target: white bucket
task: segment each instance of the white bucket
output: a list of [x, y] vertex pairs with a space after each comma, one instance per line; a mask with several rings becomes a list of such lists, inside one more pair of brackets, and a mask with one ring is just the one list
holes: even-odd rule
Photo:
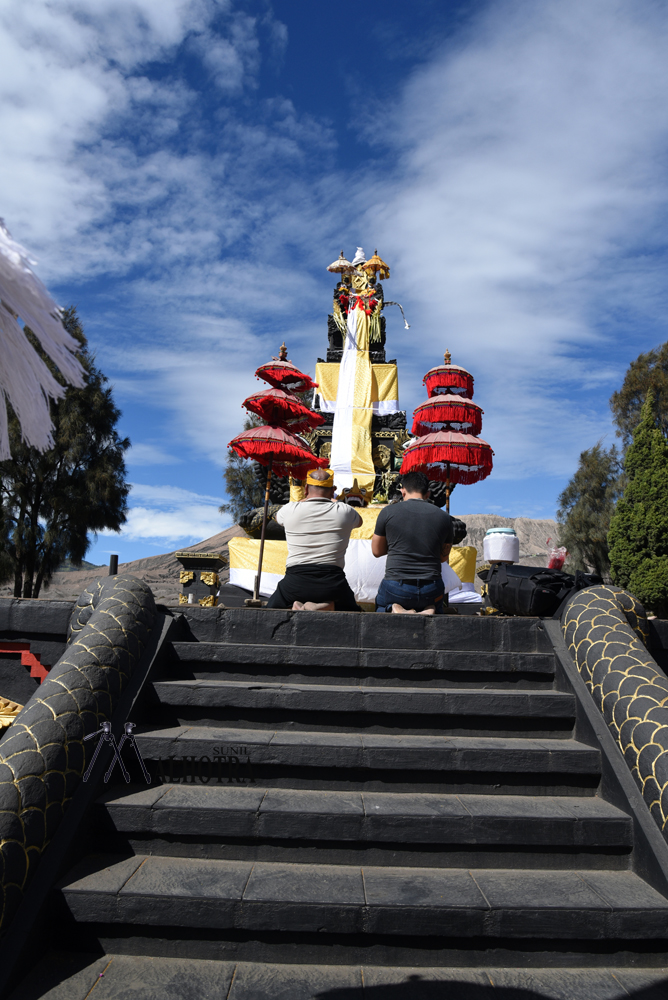
[[483, 544], [484, 559], [489, 562], [500, 561], [515, 563], [519, 561], [520, 550], [519, 539], [513, 529], [493, 528], [486, 533]]

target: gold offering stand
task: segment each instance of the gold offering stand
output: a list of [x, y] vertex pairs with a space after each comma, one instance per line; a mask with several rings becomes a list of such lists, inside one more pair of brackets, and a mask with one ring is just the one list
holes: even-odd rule
[[220, 586], [219, 571], [227, 566], [228, 560], [221, 553], [202, 553], [187, 551], [178, 551], [173, 554], [181, 564], [182, 568], [180, 575], [181, 592], [179, 598], [179, 605], [197, 604], [203, 607], [214, 607], [218, 605], [218, 599], [217, 594]]

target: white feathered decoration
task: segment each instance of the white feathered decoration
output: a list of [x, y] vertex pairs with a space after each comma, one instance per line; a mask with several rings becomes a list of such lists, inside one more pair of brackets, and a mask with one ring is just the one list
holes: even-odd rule
[[68, 383], [80, 388], [84, 385], [83, 368], [73, 353], [81, 347], [67, 331], [60, 320], [61, 311], [33, 270], [26, 250], [14, 240], [0, 218], [0, 461], [10, 459], [6, 399], [10, 402], [20, 423], [24, 440], [41, 452], [53, 447], [53, 429], [49, 408], [49, 398], [61, 399], [66, 389], [58, 383], [30, 343], [18, 321], [19, 317], [34, 333], [46, 354], [50, 357]]

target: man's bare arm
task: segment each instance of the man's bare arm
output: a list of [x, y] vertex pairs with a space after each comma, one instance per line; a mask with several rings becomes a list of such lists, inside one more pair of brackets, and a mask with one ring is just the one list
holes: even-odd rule
[[381, 536], [373, 533], [371, 544], [372, 552], [375, 557], [380, 557], [386, 555], [388, 551], [387, 539], [386, 536]]
[[447, 543], [442, 546], [440, 554], [440, 561], [443, 563], [448, 561], [450, 552], [452, 547], [452, 543]]

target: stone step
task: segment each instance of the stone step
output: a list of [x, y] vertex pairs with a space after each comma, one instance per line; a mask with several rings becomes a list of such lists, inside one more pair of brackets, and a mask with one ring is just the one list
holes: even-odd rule
[[230, 643], [201, 641], [197, 642], [174, 642], [172, 646], [174, 661], [198, 674], [215, 674], [223, 671], [256, 676], [258, 672], [268, 680], [305, 670], [304, 683], [311, 677], [315, 681], [326, 676], [347, 675], [361, 671], [383, 672], [406, 679], [412, 685], [421, 679], [420, 672], [450, 676], [497, 674], [526, 675], [531, 679], [553, 678], [555, 668], [554, 654], [550, 652], [422, 649], [412, 650], [389, 647], [369, 648], [349, 647], [338, 644], [331, 646]]
[[392, 687], [289, 683], [285, 682], [210, 680], [162, 680], [154, 683], [153, 688], [162, 704], [202, 708], [229, 707], [260, 709], [278, 709], [298, 712], [363, 713], [439, 715], [445, 717], [498, 716], [529, 719], [575, 719], [575, 695], [554, 691], [526, 691]]
[[515, 772], [538, 774], [600, 774], [600, 750], [571, 739], [428, 735], [392, 735], [373, 733], [344, 733], [249, 729], [209, 726], [180, 726], [172, 728], [137, 732], [137, 742], [144, 759], [165, 761], [172, 757], [225, 758], [233, 755], [243, 760], [249, 759], [252, 766], [323, 768], [334, 770], [339, 768], [401, 771], [418, 770], [424, 771]]
[[70, 912], [78, 923], [131, 924], [133, 928], [180, 927], [225, 931], [242, 930], [351, 935], [451, 936], [470, 938], [665, 940], [668, 935], [668, 901], [631, 871], [532, 871], [493, 869], [392, 868], [210, 860], [139, 855], [117, 861], [91, 858], [68, 876], [60, 888]]
[[439, 650], [507, 652], [511, 651], [552, 653], [552, 647], [540, 620], [535, 618], [503, 618], [443, 616], [406, 616], [336, 612], [310, 613], [263, 609], [211, 609], [188, 606], [180, 609], [183, 637], [187, 640], [220, 643], [244, 643], [271, 646], [310, 646], [322, 650], [334, 647], [398, 650]]
[[456, 844], [631, 847], [632, 843], [632, 819], [625, 813], [598, 797], [494, 795], [366, 792], [199, 785], [162, 785], [123, 795], [109, 792], [98, 803], [117, 832], [197, 837], [373, 842], [401, 844]]
[[226, 961], [173, 957], [118, 954], [84, 956], [52, 953], [41, 960], [9, 1000], [84, 1000], [102, 991], [106, 999], [156, 1000], [168, 997], [189, 1000], [327, 1000], [420, 1000], [441, 997], [451, 1000], [493, 1000], [498, 995], [503, 1000], [626, 1000], [631, 996], [651, 1000], [660, 1000], [668, 994], [668, 968], [536, 968], [497, 968], [387, 967], [369, 964], [362, 965], [290, 964]]

